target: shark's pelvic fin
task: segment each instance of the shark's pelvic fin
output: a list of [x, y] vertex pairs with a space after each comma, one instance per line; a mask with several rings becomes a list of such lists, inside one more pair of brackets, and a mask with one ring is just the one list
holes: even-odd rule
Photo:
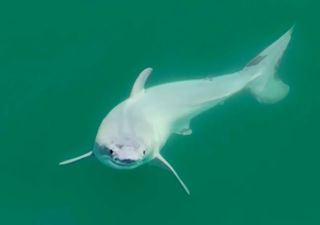
[[191, 135], [192, 133], [192, 132], [191, 128], [186, 127], [186, 128], [181, 129], [181, 130], [176, 132], [176, 134], [187, 136], [187, 135]]
[[133, 96], [138, 93], [144, 90], [144, 86], [146, 82], [146, 81], [151, 73], [152, 72], [152, 68], [149, 67], [149, 68], [144, 69], [138, 76], [134, 84], [132, 89], [130, 97], [131, 96]]
[[175, 170], [165, 158], [159, 154], [160, 155], [157, 155], [156, 159], [158, 159], [162, 164], [163, 165], [167, 168], [172, 172], [179, 182], [180, 184], [189, 196], [190, 194], [190, 192], [188, 188], [184, 183]]
[[70, 164], [83, 159], [89, 157], [93, 155], [93, 152], [91, 151], [89, 152], [88, 152], [80, 156], [67, 160], [60, 162], [59, 165], [63, 165]]
[[192, 129], [190, 127], [190, 118], [185, 119], [181, 120], [174, 125], [172, 129], [173, 129], [173, 132], [179, 135], [191, 135], [192, 133]]

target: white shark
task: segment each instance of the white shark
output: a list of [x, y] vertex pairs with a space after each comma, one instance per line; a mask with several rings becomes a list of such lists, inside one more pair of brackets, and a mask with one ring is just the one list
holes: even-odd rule
[[218, 105], [233, 95], [241, 91], [249, 91], [261, 103], [275, 103], [286, 97], [289, 91], [288, 85], [281, 81], [276, 74], [277, 67], [290, 40], [292, 32], [292, 28], [281, 37], [248, 63], [243, 69], [237, 72], [221, 76], [167, 83], [145, 89], [145, 84], [152, 71], [149, 67], [140, 73], [134, 84], [129, 97], [112, 109], [102, 122], [98, 130], [93, 150], [81, 156], [61, 162], [60, 165], [68, 164], [93, 155], [104, 164], [119, 169], [132, 169], [154, 160], [158, 160], [174, 174], [186, 192], [190, 193], [187, 187], [174, 169], [161, 154], [161, 150], [172, 133], [189, 136], [192, 132], [190, 125], [191, 119], [203, 112]]

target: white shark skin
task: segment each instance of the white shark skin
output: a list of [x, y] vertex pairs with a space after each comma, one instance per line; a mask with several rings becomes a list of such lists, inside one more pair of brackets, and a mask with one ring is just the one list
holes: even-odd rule
[[243, 90], [249, 90], [256, 98], [260, 103], [272, 103], [277, 102], [284, 98], [289, 92], [289, 87], [276, 77], [276, 71], [277, 66], [291, 38], [292, 28], [256, 57], [242, 70], [238, 72], [222, 76], [168, 83], [144, 89], [144, 84], [152, 71], [151, 67], [146, 69], [140, 73], [132, 89], [130, 97], [116, 106], [110, 112], [104, 119], [99, 127], [93, 151], [73, 159], [62, 162], [61, 165], [68, 164], [89, 156], [94, 155], [103, 163], [112, 167], [120, 169], [133, 169], [155, 159], [160, 160], [165, 166], [171, 170], [187, 193], [191, 193], [171, 165], [161, 156], [160, 151], [172, 133], [184, 135], [189, 135], [192, 133], [190, 127], [190, 120], [202, 112], [211, 108], [224, 101], [231, 96]]

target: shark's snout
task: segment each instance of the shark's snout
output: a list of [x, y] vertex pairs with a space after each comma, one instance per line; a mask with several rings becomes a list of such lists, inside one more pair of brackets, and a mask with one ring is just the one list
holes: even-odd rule
[[142, 160], [143, 156], [139, 154], [139, 152], [129, 149], [122, 149], [124, 150], [119, 150], [115, 152], [114, 151], [113, 160], [116, 164], [123, 165], [132, 165]]
[[138, 152], [134, 150], [130, 149], [122, 149], [120, 150], [119, 150], [114, 153], [114, 157], [122, 161], [136, 161], [142, 158], [143, 156]]
[[109, 165], [109, 166], [121, 169], [129, 169], [134, 168], [142, 164], [142, 162], [144, 158], [144, 153], [139, 151], [131, 146], [121, 146], [115, 145], [108, 147], [101, 145], [96, 144], [95, 149], [95, 156], [101, 161], [105, 164]]

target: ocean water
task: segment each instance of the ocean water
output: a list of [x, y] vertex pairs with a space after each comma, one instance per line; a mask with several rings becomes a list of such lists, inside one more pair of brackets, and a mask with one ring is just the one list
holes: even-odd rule
[[[320, 225], [320, 180], [319, 116], [320, 110], [319, 15], [320, 5], [318, 1], [285, 0], [167, 1], [108, 1], [15, 0], [0, 2], [0, 150], [0, 225], [158, 225], [175, 224], [190, 225]], [[232, 98], [223, 105], [206, 112], [192, 121], [193, 134], [187, 137], [172, 136], [163, 150], [165, 156], [174, 166], [190, 189], [191, 195], [187, 196], [174, 178], [168, 171], [148, 165], [129, 171], [114, 170], [103, 165], [93, 158], [65, 167], [58, 167], [59, 161], [85, 153], [92, 148], [97, 129], [102, 119], [114, 106], [127, 97], [138, 73], [149, 65], [155, 69], [147, 84], [148, 87], [165, 82], [202, 77], [209, 74], [218, 75], [239, 70], [258, 53], [290, 28], [295, 23], [293, 38], [279, 68], [280, 77], [292, 87], [286, 99], [274, 105], [261, 105], [247, 93], [242, 93]]]

